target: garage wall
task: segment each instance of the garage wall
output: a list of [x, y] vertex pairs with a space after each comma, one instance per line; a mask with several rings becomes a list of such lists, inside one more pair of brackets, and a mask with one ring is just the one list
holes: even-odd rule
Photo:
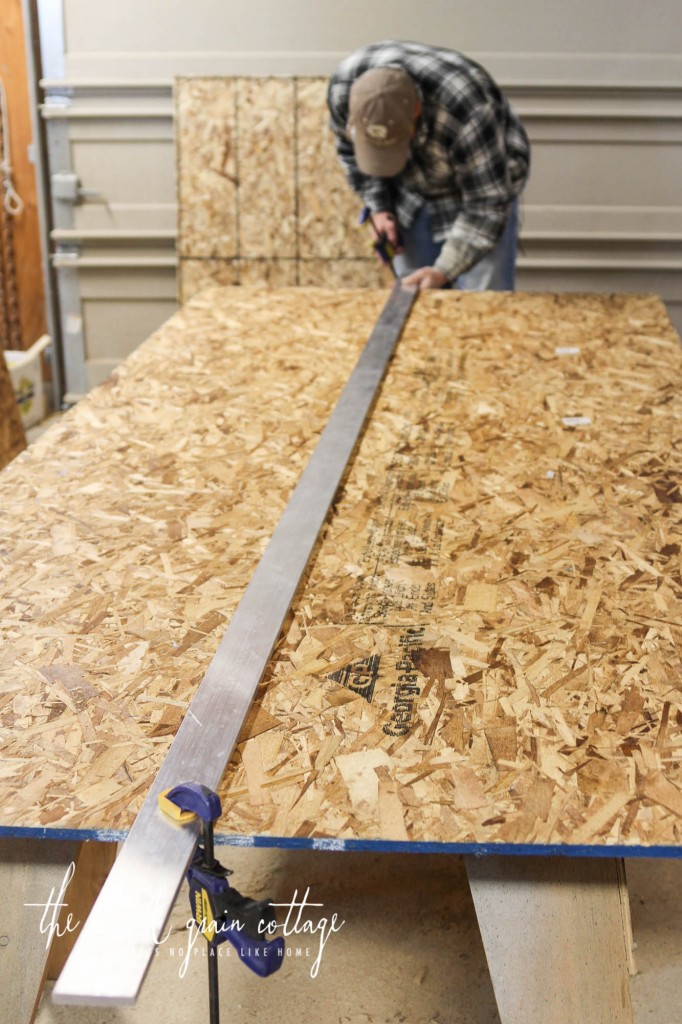
[[[628, 54], [673, 54], [679, 52], [680, 32], [679, 4], [674, 0], [652, 0], [646, 5], [627, 0], [480, 0], [475, 4], [452, 0], [436, 0], [419, 6], [412, 0], [374, 0], [347, 0], [342, 4], [327, 0], [253, 0], [247, 5], [233, 1], [199, 0], [189, 5], [183, 0], [121, 0], [111, 5], [97, 5], [88, 0], [64, 0], [69, 54], [67, 65], [69, 73], [87, 75], [102, 71], [133, 74], [142, 68], [155, 73], [175, 73], [174, 61], [198, 59], [203, 65], [192, 70], [205, 73], [225, 72], [224, 60], [240, 60], [239, 72], [319, 73], [320, 66], [292, 67], [291, 60], [315, 62], [331, 53], [334, 57], [375, 38], [415, 38], [463, 50], [523, 57], [527, 55], [559, 55], [570, 58], [600, 54], [615, 56], [624, 71], [629, 65]], [[223, 65], [206, 66], [206, 60]]]
[[144, 0], [118, 0], [115, 5], [92, 4], [91, 0], [37, 0], [43, 27], [45, 106], [52, 170], [77, 176], [77, 195], [65, 179], [55, 200], [54, 258], [60, 274], [69, 392], [79, 393], [106, 375], [175, 305], [175, 203], [172, 80], [177, 75], [326, 75], [350, 49], [381, 37], [410, 38], [452, 46], [480, 60], [496, 75], [524, 120], [534, 143], [533, 177], [525, 196], [519, 286], [527, 289], [656, 291], [665, 298], [679, 329], [682, 325], [682, 56], [682, 25], [678, 0], [571, 0], [489, 0], [472, 5], [451, 1], [417, 5], [411, 0], [323, 3], [312, 0], [255, 0], [247, 5], [217, 0]]

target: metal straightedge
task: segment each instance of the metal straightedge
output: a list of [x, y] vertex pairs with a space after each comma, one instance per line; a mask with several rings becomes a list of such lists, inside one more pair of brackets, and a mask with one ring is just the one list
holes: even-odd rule
[[241, 729], [332, 502], [365, 423], [416, 296], [416, 290], [396, 283], [257, 567], [104, 886], [52, 993], [56, 1003], [103, 1005], [134, 1003], [196, 846], [200, 824], [176, 825], [157, 808], [157, 794], [190, 780], [216, 790], [230, 760]]

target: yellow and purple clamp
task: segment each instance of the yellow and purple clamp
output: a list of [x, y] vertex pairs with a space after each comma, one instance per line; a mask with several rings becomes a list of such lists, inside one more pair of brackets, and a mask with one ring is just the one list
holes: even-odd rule
[[194, 921], [209, 944], [209, 999], [211, 1024], [219, 1024], [217, 957], [216, 947], [227, 940], [234, 947], [241, 961], [259, 976], [265, 977], [280, 969], [284, 958], [285, 945], [282, 937], [267, 939], [278, 929], [274, 907], [270, 899], [258, 901], [243, 896], [227, 882], [227, 877], [232, 873], [215, 859], [213, 825], [221, 813], [220, 799], [214, 791], [201, 784], [185, 783], [163, 792], [158, 798], [159, 808], [182, 825], [198, 817], [203, 827], [203, 845], [198, 845], [187, 873], [190, 905]]

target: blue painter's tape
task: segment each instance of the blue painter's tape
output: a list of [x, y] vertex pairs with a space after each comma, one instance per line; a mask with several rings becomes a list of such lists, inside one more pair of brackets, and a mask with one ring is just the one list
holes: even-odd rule
[[312, 838], [312, 849], [319, 850], [344, 851], [346, 848], [346, 840], [338, 838]]
[[[649, 847], [623, 845], [599, 846], [560, 844], [533, 845], [529, 844], [497, 844], [413, 842], [399, 841], [349, 839], [343, 840], [321, 837], [306, 838], [294, 837], [254, 836], [252, 846], [261, 848], [306, 849], [347, 852], [360, 851], [379, 853], [446, 854], [481, 856], [548, 856], [577, 857], [682, 859], [682, 847], [667, 846]], [[235, 846], [243, 845], [242, 837], [223, 834], [215, 837], [216, 843]]]
[[[622, 844], [605, 846], [570, 844], [541, 844], [449, 843], [394, 841], [365, 839], [342, 839], [331, 837], [284, 837], [255, 835], [215, 834], [215, 844], [235, 847], [258, 848], [303, 849], [336, 852], [362, 851], [380, 853], [443, 854], [470, 855], [478, 857], [493, 856], [548, 856], [577, 857], [682, 859], [682, 847], [670, 846], [648, 847]], [[14, 838], [25, 839], [121, 842], [127, 838], [127, 830], [27, 828], [0, 826], [0, 838]]]
[[0, 826], [0, 838], [11, 838], [24, 839], [31, 838], [48, 840], [81, 841], [91, 840], [103, 842], [122, 842], [126, 839], [128, 834], [126, 830], [49, 828], [30, 827], [26, 828], [11, 826]]

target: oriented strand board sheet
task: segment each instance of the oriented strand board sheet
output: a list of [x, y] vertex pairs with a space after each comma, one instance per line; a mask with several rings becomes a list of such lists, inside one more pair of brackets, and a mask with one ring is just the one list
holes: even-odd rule
[[207, 259], [232, 258], [238, 255], [238, 182], [236, 86], [231, 79], [187, 79], [177, 94], [177, 125], [178, 249], [180, 256]]
[[14, 393], [10, 375], [0, 347], [0, 469], [24, 449], [25, 445], [25, 439], [24, 430]]
[[368, 258], [369, 229], [358, 226], [361, 201], [348, 186], [343, 170], [336, 156], [335, 139], [329, 128], [329, 114], [326, 103], [327, 79], [298, 79], [297, 96], [299, 220], [301, 257], [308, 259]]
[[237, 93], [239, 181], [239, 255], [249, 258], [267, 258], [274, 259], [293, 258], [297, 251], [295, 156], [295, 92], [293, 79], [238, 79], [235, 84]]
[[128, 828], [231, 615], [380, 309], [385, 296], [375, 293], [282, 291], [213, 289], [178, 314], [0, 475], [0, 620], [4, 626], [0, 659], [0, 828], [10, 825], [88, 828]]
[[215, 285], [237, 285], [239, 281], [239, 264], [237, 260], [217, 259], [181, 258], [181, 286], [180, 301], [183, 303], [199, 292]]
[[[680, 347], [660, 302], [652, 297], [433, 293], [420, 296], [223, 785], [223, 832], [281, 839], [454, 844], [641, 848], [673, 852], [682, 845], [681, 472]], [[0, 827], [127, 829], [382, 302], [380, 292], [297, 290], [212, 289], [192, 303], [125, 363], [118, 378], [91, 395], [0, 477], [2, 577], [0, 613], [6, 626], [0, 669]]]
[[[631, 298], [429, 295], [420, 299], [278, 659], [262, 708], [276, 719], [289, 718], [289, 731], [268, 730], [233, 764], [224, 798], [232, 828], [276, 835], [378, 835], [392, 839], [524, 844], [677, 844], [682, 822], [682, 677], [680, 660], [681, 414], [679, 344], [651, 302]], [[343, 690], [323, 691], [336, 681]]]
[[[187, 294], [182, 298], [185, 300], [212, 285], [232, 285], [236, 284], [253, 285], [264, 285], [274, 287], [285, 287], [297, 285], [298, 262], [294, 260], [252, 259], [226, 260], [212, 260], [188, 259], [183, 261], [183, 286]], [[348, 286], [354, 286], [352, 282]]]
[[332, 259], [301, 260], [299, 267], [299, 284], [307, 287], [380, 288], [390, 286], [393, 281], [390, 271], [377, 260], [357, 259], [336, 260]]
[[298, 266], [297, 261], [290, 259], [241, 259], [239, 263], [239, 271], [240, 283], [247, 286], [262, 285], [273, 287], [286, 287], [298, 284], [297, 276], [298, 272]]
[[377, 261], [364, 259], [332, 260], [284, 260], [262, 259], [218, 260], [184, 259], [182, 263], [182, 301], [186, 301], [203, 289], [216, 284], [225, 285], [240, 284], [252, 286], [288, 287], [300, 284], [306, 287], [375, 288], [387, 287], [392, 281], [389, 271]]
[[211, 282], [284, 286], [299, 284], [335, 287], [373, 287], [391, 282], [390, 271], [376, 262], [370, 227], [358, 225], [361, 203], [348, 186], [336, 156], [325, 100], [326, 78], [243, 78], [184, 78], [176, 82], [179, 233], [180, 274], [179, 283], [181, 301], [186, 301]]

